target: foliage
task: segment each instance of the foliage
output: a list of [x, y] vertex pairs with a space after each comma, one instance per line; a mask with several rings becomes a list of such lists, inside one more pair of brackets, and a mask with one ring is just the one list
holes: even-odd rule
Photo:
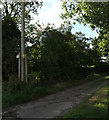
[[[25, 16], [26, 30], [25, 28], [26, 35], [25, 39], [26, 43], [26, 52], [28, 56], [32, 57], [32, 60], [28, 62], [29, 73], [28, 78], [28, 84], [18, 81], [17, 76], [17, 69], [18, 65], [17, 61], [16, 56], [20, 50], [20, 29], [19, 31], [21, 16], [21, 3], [3, 3], [4, 9], [3, 8], [2, 23], [3, 33], [2, 37], [3, 43], [3, 79], [6, 83], [6, 85], [3, 84], [3, 107], [6, 107], [10, 105], [17, 104], [23, 102], [49, 94], [55, 92], [55, 90], [61, 90], [68, 87], [72, 85], [76, 85], [85, 81], [80, 78], [84, 78], [88, 75], [92, 74], [97, 71], [95, 68], [88, 68], [88, 66], [97, 65], [97, 70], [100, 68], [103, 70], [108, 68], [103, 66], [103, 69], [99, 63], [99, 59], [101, 55], [99, 49], [99, 45], [103, 46], [104, 53], [107, 49], [104, 48], [106, 43], [104, 37], [101, 42], [97, 39], [93, 40], [92, 38], [86, 38], [85, 35], [78, 31], [75, 35], [67, 31], [69, 30], [64, 30], [64, 26], [59, 29], [59, 31], [50, 26], [50, 23], [43, 31], [42, 28], [43, 28], [39, 23], [30, 25], [31, 16], [30, 15], [30, 11], [37, 13], [37, 9], [40, 5], [38, 2], [34, 3], [33, 2], [29, 3], [25, 2]], [[108, 33], [104, 34], [106, 28], [103, 24], [103, 26], [97, 26], [101, 30], [100, 35], [105, 35], [105, 38]], [[52, 85], [56, 86], [52, 92], [48, 87]], [[94, 46], [91, 50], [90, 45], [90, 41], [93, 41]], [[27, 41], [33, 45], [30, 48], [27, 44]], [[74, 82], [77, 78], [82, 80]], [[88, 21], [84, 19], [84, 24]], [[45, 89], [45, 86], [49, 86], [47, 87]], [[76, 4], [79, 5], [80, 3]], [[93, 21], [88, 22], [94, 22]], [[63, 3], [66, 4], [68, 3]]]
[[[16, 56], [20, 50], [20, 44], [21, 36], [20, 31], [21, 17], [21, 9], [22, 5], [21, 2], [12, 2], [6, 3], [8, 2], [2, 2], [3, 7], [2, 12], [2, 28], [3, 36], [2, 34], [3, 46], [3, 80], [9, 81], [9, 76], [11, 76], [13, 74], [17, 74], [17, 70], [18, 64], [16, 57]], [[30, 11], [31, 12], [37, 13], [37, 9], [42, 6], [42, 2], [37, 1], [35, 2], [25, 2], [25, 33], [26, 33], [25, 37], [26, 45], [26, 49], [28, 48], [27, 41], [31, 40], [33, 37], [33, 35], [31, 39], [30, 40], [30, 36], [29, 38], [28, 35], [31, 36], [30, 33], [32, 33], [32, 29], [29, 27], [34, 28], [34, 25], [30, 25], [30, 20], [32, 19], [30, 15]]]
[[[97, 40], [96, 44], [98, 45], [103, 54], [108, 54], [109, 46], [109, 35], [108, 18], [109, 14], [108, 12], [109, 6], [109, 2], [76, 2], [76, 3], [71, 0], [62, 0], [63, 2], [63, 7], [65, 10], [66, 11], [64, 15], [63, 13], [62, 16], [63, 20], [64, 18], [68, 19], [66, 18], [71, 18], [79, 22], [79, 23], [83, 22], [85, 26], [86, 25], [89, 23], [91, 28], [93, 29], [91, 30], [93, 30], [97, 29], [95, 30], [99, 33], [99, 37], [94, 40]], [[79, 17], [76, 17], [77, 16]], [[95, 41], [94, 42], [95, 44]]]
[[[32, 56], [32, 61], [29, 61], [28, 66], [29, 64], [29, 74], [28, 79], [29, 77], [29, 82], [35, 84], [39, 81], [42, 83], [40, 84], [52, 84], [59, 81], [63, 81], [70, 80], [74, 78], [76, 73], [81, 72], [81, 76], [83, 72], [81, 71], [85, 71], [85, 69], [83, 70], [82, 66], [86, 67], [87, 65], [91, 66], [90, 65], [96, 64], [99, 59], [100, 56], [97, 50], [95, 49], [90, 49], [90, 45], [89, 42], [90, 40], [91, 42], [92, 38], [86, 38], [85, 35], [80, 32], [74, 35], [69, 32], [67, 32], [64, 34], [55, 29], [51, 28], [48, 26], [46, 27], [44, 31], [36, 36], [37, 39], [35, 40], [34, 44], [30, 47], [26, 47], [26, 52], [27, 50], [28, 56]], [[34, 32], [36, 30], [36, 33], [35, 32], [33, 34], [35, 35], [38, 32], [36, 27], [34, 27]], [[15, 52], [20, 46], [19, 42], [18, 44], [15, 50], [12, 51]], [[14, 43], [17, 41], [13, 41], [13, 43], [13, 45], [16, 45], [18, 43]], [[14, 49], [9, 46], [8, 49]], [[16, 65], [15, 69], [16, 68], [17, 68], [17, 64]], [[17, 26], [13, 26], [11, 27], [15, 27]], [[4, 56], [5, 57], [6, 57], [5, 53]], [[9, 25], [8, 21], [7, 24]], [[13, 18], [12, 18], [13, 20], [15, 19]], [[5, 42], [4, 45], [6, 45]], [[10, 55], [10, 54], [11, 53], [7, 54]], [[13, 56], [14, 58], [16, 57], [14, 56]], [[6, 62], [7, 64], [9, 63], [7, 62]], [[92, 58], [93, 55], [93, 60]], [[14, 63], [16, 62], [11, 62]], [[16, 71], [17, 74], [17, 69]], [[36, 79], [37, 76], [37, 81]], [[16, 61], [17, 62], [17, 58]]]
[[[33, 42], [32, 39], [34, 39], [33, 34], [32, 36], [34, 27], [36, 28], [35, 25], [30, 23], [31, 20], [33, 20], [32, 15], [32, 14], [37, 15], [38, 13], [38, 9], [42, 7], [43, 3], [42, 1], [37, 1], [37, 0], [34, 2], [27, 2], [26, 0], [25, 5], [25, 10], [24, 12], [25, 16], [24, 14], [25, 20], [24, 18], [25, 22], [25, 38], [26, 44], [27, 46], [27, 41], [31, 42], [29, 41]], [[22, 14], [21, 16], [22, 10], [22, 2], [15, 2], [9, 1], [11, 2], [1, 2], [2, 6], [3, 4], [2, 15], [2, 20], [4, 20], [6, 16], [10, 16], [11, 18], [15, 18], [14, 19], [17, 24], [19, 30], [21, 30], [21, 18]], [[38, 25], [37, 26], [40, 24], [38, 23], [37, 23]]]
[[[100, 55], [98, 51], [95, 50], [97, 49], [90, 49], [90, 44], [87, 42], [91, 40], [91, 38], [86, 38], [85, 35], [80, 32], [74, 35], [69, 32], [66, 32], [66, 34], [64, 34], [60, 32], [55, 29], [46, 28], [46, 29], [43, 33], [42, 31], [42, 36], [39, 42], [37, 42], [31, 47], [32, 48], [27, 50], [29, 51], [28, 53], [32, 56], [33, 60], [29, 62], [29, 67], [31, 72], [40, 72], [40, 80], [41, 84], [45, 84], [47, 85], [52, 84], [58, 82], [70, 80], [74, 79], [76, 74], [78, 72], [84, 75], [87, 73], [84, 67], [83, 69], [82, 66], [87, 67], [87, 65], [91, 65], [96, 64], [99, 60]], [[92, 57], [93, 55], [93, 59]]]
[[29, 84], [36, 86], [39, 84], [40, 80], [40, 73], [38, 72], [30, 72], [28, 75], [28, 80]]
[[6, 16], [2, 22], [2, 47], [3, 57], [2, 55], [3, 59], [2, 57], [3, 61], [3, 80], [8, 80], [10, 75], [14, 73], [17, 74], [17, 61], [16, 57], [17, 53], [15, 53], [19, 50], [20, 46], [20, 31], [18, 29], [14, 18], [9, 17], [11, 16]]
[[[16, 23], [21, 23], [21, 14], [22, 6], [22, 2], [1, 2], [3, 6], [2, 13], [2, 19], [6, 16], [10, 15], [11, 17], [16, 18], [14, 19], [18, 22]], [[32, 18], [30, 12], [34, 13], [35, 14], [39, 13], [37, 12], [38, 8], [42, 6], [42, 1], [38, 1], [32, 2], [33, 1], [29, 2], [25, 2], [25, 16], [26, 20], [25, 18], [26, 22], [26, 23], [30, 24], [29, 23]]]

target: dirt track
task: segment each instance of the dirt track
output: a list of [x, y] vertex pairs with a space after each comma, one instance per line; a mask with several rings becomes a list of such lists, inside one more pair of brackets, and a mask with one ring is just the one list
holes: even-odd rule
[[[3, 111], [3, 116], [6, 118], [38, 118], [54, 118], [61, 117], [66, 113], [72, 109], [86, 98], [94, 92], [99, 88], [105, 84], [106, 84], [106, 81], [94, 87], [87, 90], [82, 89], [86, 87], [90, 84], [94, 82], [86, 83], [85, 84], [72, 88], [68, 89], [64, 91], [59, 92], [55, 94], [50, 95], [34, 101], [31, 101], [31, 102], [19, 105], [10, 108], [4, 112]], [[98, 79], [93, 82], [100, 80], [101, 79]]]

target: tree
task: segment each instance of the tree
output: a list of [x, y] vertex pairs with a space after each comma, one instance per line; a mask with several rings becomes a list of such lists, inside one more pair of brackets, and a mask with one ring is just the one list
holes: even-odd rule
[[[84, 24], [85, 25], [89, 23], [91, 28], [93, 29], [91, 30], [95, 30], [95, 28], [98, 33], [99, 33], [99, 37], [97, 38], [97, 42], [98, 46], [102, 52], [103, 54], [107, 51], [109, 50], [108, 47], [109, 49], [109, 32], [108, 21], [109, 11], [108, 13], [109, 7], [109, 2], [77, 2], [75, 3], [71, 1], [73, 0], [62, 0], [63, 2], [63, 7], [65, 10], [66, 11], [65, 14], [62, 15], [62, 18], [71, 18], [79, 22], [79, 23], [83, 22]], [[79, 16], [77, 17], [74, 16]]]
[[[22, 6], [22, 2], [1, 2], [3, 6], [2, 13], [2, 17], [3, 21], [5, 17], [6, 16], [8, 15], [15, 19], [16, 22], [19, 29], [20, 31], [21, 29], [21, 16]], [[32, 32], [32, 29], [30, 29], [31, 26], [31, 28], [35, 26], [31, 24], [30, 25], [30, 21], [34, 18], [32, 18], [31, 13], [32, 13], [36, 15], [38, 14], [38, 9], [42, 7], [43, 2], [41, 1], [38, 1], [34, 2], [25, 2], [25, 34], [26, 40], [29, 40], [30, 37], [29, 37]]]
[[[20, 41], [21, 36], [19, 36], [20, 35], [20, 31], [18, 29], [22, 29], [20, 28], [21, 22], [21, 7], [22, 7], [20, 2], [12, 2], [8, 3], [6, 2], [2, 2], [3, 7], [2, 12], [3, 28], [3, 55], [4, 53], [3, 58], [4, 64], [3, 73], [4, 71], [3, 75], [7, 77], [5, 77], [3, 78], [9, 80], [9, 75], [10, 75], [15, 72], [11, 72], [15, 70], [16, 72], [14, 73], [17, 73], [17, 64], [16, 60], [17, 61], [15, 54], [16, 53], [12, 53], [13, 50], [13, 52], [17, 51], [16, 52], [17, 55], [20, 50], [20, 43], [21, 42], [15, 42], [17, 41], [15, 40]], [[28, 39], [28, 34], [30, 34], [31, 30], [29, 30], [29, 33], [28, 31], [30, 23], [31, 17], [30, 12], [34, 12], [34, 14], [37, 14], [37, 10], [41, 5], [42, 7], [42, 2], [37, 1], [35, 2], [25, 2], [25, 22], [26, 26], [25, 33], [26, 33], [25, 38], [26, 42], [27, 42], [29, 38]], [[15, 44], [16, 47], [17, 45], [17, 48], [13, 47], [13, 45], [10, 45], [5, 42], [8, 41], [9, 41], [10, 44]], [[11, 58], [10, 63], [11, 61], [10, 65], [8, 61], [9, 59], [7, 58]], [[7, 25], [7, 29], [5, 25], [5, 23]], [[7, 51], [9, 50], [12, 50], [11, 52]], [[7, 68], [7, 67], [10, 69], [9, 71]], [[19, 35], [18, 35], [18, 31], [19, 31]], [[15, 28], [15, 32], [14, 30]], [[13, 34], [14, 32], [14, 36]], [[7, 37], [6, 35], [7, 33]], [[25, 42], [24, 44], [26, 44]], [[18, 48], [19, 50], [17, 50]], [[13, 66], [12, 64], [13, 62]], [[16, 66], [15, 64], [16, 62]], [[11, 27], [13, 28], [10, 28]], [[12, 42], [14, 43], [11, 43]]]
[[[85, 35], [80, 32], [75, 34], [76, 35], [69, 33], [71, 32], [66, 32], [66, 34], [63, 34], [63, 32], [59, 32], [58, 30], [54, 29], [46, 28], [46, 29], [42, 34], [40, 41], [39, 40], [40, 44], [38, 44], [38, 42], [32, 46], [31, 47], [30, 53], [33, 58], [33, 60], [28, 64], [32, 67], [30, 67], [33, 72], [41, 73], [40, 76], [40, 80], [41, 84], [46, 84], [46, 85], [50, 84], [54, 84], [56, 82], [66, 81], [69, 80], [73, 80], [73, 78], [77, 75], [75, 74], [79, 72], [78, 71], [82, 73], [83, 70], [82, 67], [83, 66], [87, 67], [88, 64], [89, 66], [95, 64], [99, 59], [98, 52], [95, 50], [90, 49], [89, 45], [90, 44], [86, 42], [91, 40], [91, 38], [86, 38]], [[92, 57], [93, 55], [93, 59]]]
[[20, 47], [20, 31], [18, 29], [16, 22], [14, 18], [10, 18], [12, 17], [9, 15], [3, 18], [5, 19], [2, 22], [2, 49], [3, 57], [2, 55], [3, 59], [2, 57], [3, 63], [3, 80], [4, 80], [8, 81], [9, 77], [10, 76], [14, 73], [17, 74], [17, 58], [16, 60], [17, 51], [19, 51]]
[[[16, 23], [21, 23], [21, 14], [22, 6], [22, 2], [1, 2], [2, 6], [3, 4], [2, 14], [3, 12], [2, 16], [2, 20], [5, 16], [9, 15], [14, 18], [16, 18], [14, 19], [18, 22]], [[38, 14], [38, 12], [37, 12], [39, 7], [43, 6], [42, 5], [42, 1], [40, 1], [40, 2], [36, 0], [36, 2], [25, 2], [25, 12], [26, 22], [29, 23], [32, 18], [30, 13]]]

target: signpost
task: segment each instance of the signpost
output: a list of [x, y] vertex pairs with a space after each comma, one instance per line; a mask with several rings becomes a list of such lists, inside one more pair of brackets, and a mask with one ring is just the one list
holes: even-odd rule
[[22, 11], [21, 26], [21, 53], [20, 51], [16, 57], [18, 60], [18, 76], [19, 80], [24, 81], [26, 81], [27, 84], [27, 77], [28, 69], [27, 60], [31, 60], [33, 59], [29, 56], [28, 58], [27, 55], [25, 53], [25, 23], [24, 18], [25, 6], [25, 2], [22, 2]]
[[[23, 56], [24, 60], [24, 74], [25, 72], [24, 77], [26, 81], [26, 84], [28, 82], [27, 78], [28, 72], [28, 61], [31, 61], [32, 59], [32, 57], [30, 56], [25, 55]], [[18, 78], [20, 81], [21, 77], [21, 58], [20, 51], [16, 57], [18, 60]]]

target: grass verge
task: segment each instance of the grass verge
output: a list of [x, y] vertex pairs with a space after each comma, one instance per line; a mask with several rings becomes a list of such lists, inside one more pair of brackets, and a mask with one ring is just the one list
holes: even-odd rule
[[96, 91], [96, 92], [83, 102], [72, 110], [72, 111], [67, 113], [67, 114], [63, 117], [67, 119], [68, 118], [80, 119], [84, 119], [85, 120], [85, 119], [94, 118], [102, 118], [109, 119], [109, 117], [107, 113], [108, 113], [108, 102], [109, 102], [107, 98], [108, 91], [109, 89], [109, 85], [108, 88], [106, 84], [105, 86], [104, 86]]
[[68, 81], [60, 83], [57, 83], [51, 87], [44, 87], [38, 86], [34, 84], [32, 85], [28, 84], [26, 85], [21, 83], [21, 84], [15, 82], [15, 83], [12, 82], [9, 87], [5, 87], [5, 85], [3, 85], [2, 96], [3, 94], [2, 99], [2, 103], [3, 111], [6, 107], [7, 108], [11, 106], [27, 102], [29, 102], [29, 101], [37, 99], [47, 95], [55, 93], [59, 91], [64, 90], [68, 88], [74, 87], [75, 86], [80, 85], [87, 82], [92, 81], [97, 78], [101, 77], [101, 75], [95, 75], [91, 76], [87, 77], [89, 78], [83, 79], [72, 81]]
[[31, 100], [33, 100], [41, 97], [47, 95], [51, 94], [51, 93], [50, 89], [43, 87], [34, 87], [26, 85], [26, 86], [22, 88], [24, 89], [18, 90], [12, 90], [14, 91], [10, 90], [3, 90], [2, 105], [3, 109], [4, 109], [13, 105], [19, 104], [23, 103], [28, 102]]

